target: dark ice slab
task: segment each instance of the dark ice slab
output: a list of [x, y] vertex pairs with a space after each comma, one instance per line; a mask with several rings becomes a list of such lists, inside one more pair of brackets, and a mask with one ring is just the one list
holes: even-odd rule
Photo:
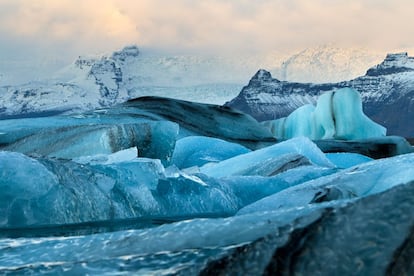
[[414, 148], [410, 144], [405, 138], [396, 136], [389, 136], [385, 137], [381, 137], [369, 139], [344, 141], [346, 140], [322, 140], [314, 141], [317, 145], [322, 151], [327, 153], [342, 152], [349, 152], [362, 154], [370, 157], [376, 159], [390, 157], [402, 154], [413, 152]]
[[[414, 219], [412, 215], [414, 211], [414, 182], [398, 186], [379, 194], [360, 199], [343, 207], [328, 207], [321, 214], [319, 218], [302, 227], [297, 228], [290, 232], [279, 229], [274, 233], [259, 239], [252, 243], [240, 246], [221, 259], [212, 261], [202, 270], [201, 275], [235, 275], [240, 274], [247, 275], [251, 273], [255, 275], [294, 275], [298, 274], [327, 275], [412, 275], [414, 271], [414, 262], [411, 258], [414, 254]], [[283, 239], [287, 232], [288, 237]]]
[[257, 148], [262, 143], [268, 142], [273, 143], [277, 141], [266, 127], [264, 127], [249, 115], [243, 113], [232, 108], [209, 104], [204, 104], [174, 99], [158, 97], [143, 97], [130, 100], [118, 107], [131, 107], [159, 115], [165, 119], [178, 123], [181, 128], [187, 129], [199, 135], [214, 137], [229, 141], [238, 143], [251, 148]]

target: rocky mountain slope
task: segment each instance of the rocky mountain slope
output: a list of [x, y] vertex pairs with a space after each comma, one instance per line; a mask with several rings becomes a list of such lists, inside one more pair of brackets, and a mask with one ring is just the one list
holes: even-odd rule
[[345, 87], [352, 87], [361, 93], [364, 106], [364, 112], [375, 121], [387, 127], [388, 134], [392, 134], [410, 137], [414, 136], [414, 127], [411, 122], [414, 117], [414, 58], [405, 53], [388, 54], [383, 62], [369, 69], [365, 75], [352, 80], [335, 83], [316, 84], [308, 83], [299, 83], [283, 81], [273, 78], [269, 72], [264, 70], [259, 70], [236, 98], [225, 104], [228, 106], [236, 108], [251, 115], [260, 121], [285, 117], [298, 107], [308, 103], [315, 103], [318, 96], [323, 93]]

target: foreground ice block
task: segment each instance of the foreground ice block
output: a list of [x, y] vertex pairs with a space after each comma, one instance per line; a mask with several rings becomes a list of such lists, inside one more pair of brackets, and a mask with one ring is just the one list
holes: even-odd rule
[[237, 198], [229, 187], [209, 179], [184, 174], [178, 171], [174, 173], [167, 173], [159, 160], [138, 158], [133, 161], [91, 165], [76, 163], [68, 160], [42, 159], [37, 160], [16, 152], [0, 152], [0, 187], [3, 191], [0, 195], [0, 227], [21, 227], [45, 225], [57, 225], [92, 222], [145, 217], [175, 217], [212, 215], [217, 216], [225, 216], [236, 213], [238, 207]]
[[137, 147], [139, 156], [159, 159], [168, 161], [171, 157], [175, 144], [179, 129], [177, 124], [166, 121], [158, 122], [146, 122], [134, 124], [102, 125], [85, 125], [71, 126], [42, 131], [24, 138], [3, 148], [3, 150], [20, 152], [34, 155], [70, 159], [82, 156], [87, 156], [101, 154], [110, 154], [115, 152], [133, 147]]
[[291, 169], [271, 177], [254, 175], [252, 176], [239, 176], [225, 177], [218, 180], [221, 183], [229, 187], [237, 197], [239, 202], [239, 207], [241, 208], [256, 201], [281, 191], [288, 188], [317, 178], [335, 173], [339, 169], [328, 168], [311, 165], [307, 165]]
[[310, 204], [316, 204], [322, 202], [350, 200], [383, 192], [396, 186], [414, 181], [414, 172], [413, 168], [414, 160], [414, 153], [388, 158], [376, 160], [358, 165], [328, 176], [322, 177], [284, 190], [278, 193], [258, 201], [242, 209], [237, 213], [242, 214], [253, 212], [269, 210], [275, 210], [281, 208], [304, 207]]
[[299, 137], [293, 139], [251, 152], [234, 157], [215, 164], [208, 164], [200, 168], [200, 172], [212, 177], [221, 177], [238, 175], [264, 175], [258, 172], [263, 168], [267, 168], [264, 174], [271, 175], [272, 173], [272, 166], [281, 172], [283, 166], [289, 167], [289, 162], [300, 164], [310, 164], [300, 157], [304, 157], [313, 164], [324, 167], [332, 167], [334, 166], [325, 156], [314, 143], [307, 138], [303, 137]]
[[169, 275], [173, 273], [189, 275], [276, 275], [288, 271], [292, 274], [307, 274], [311, 271], [326, 275], [413, 275], [412, 258], [414, 251], [412, 244], [414, 217], [414, 182], [375, 195], [335, 206], [324, 203], [303, 208], [256, 213], [224, 218], [185, 220], [142, 229], [133, 229], [105, 233], [59, 237], [4, 239], [0, 240], [0, 266], [3, 273], [37, 274], [41, 273], [62, 274], [117, 274], [121, 271], [127, 274], [156, 274]]
[[381, 137], [386, 135], [386, 129], [382, 126], [374, 122], [363, 113], [361, 97], [356, 90], [349, 88], [343, 88], [333, 92], [328, 92], [320, 96], [315, 107], [312, 105], [305, 105], [292, 112], [288, 117], [262, 123], [269, 128], [278, 139], [288, 139], [299, 136], [305, 136], [314, 140], [327, 139], [353, 140], [356, 139], [365, 139], [377, 137]]
[[[204, 268], [200, 275], [213, 275], [217, 274], [228, 275], [277, 275], [286, 273], [286, 275], [305, 275], [309, 274], [326, 275], [412, 275], [414, 271], [412, 258], [414, 251], [412, 244], [414, 218], [412, 215], [414, 211], [414, 181], [409, 184], [399, 186], [381, 193], [357, 200], [354, 202], [334, 207], [326, 205], [321, 209], [322, 213], [319, 218], [308, 224], [301, 227], [296, 227], [291, 233], [291, 226], [280, 227], [273, 233], [250, 243], [241, 245], [217, 260], [210, 261]], [[299, 212], [308, 208], [295, 209]], [[288, 238], [283, 235], [290, 231]]]
[[235, 143], [231, 143], [220, 139], [210, 137], [198, 136], [190, 136], [177, 140], [171, 162], [179, 168], [186, 168], [194, 166], [201, 166], [210, 162], [218, 162], [244, 153], [250, 152], [250, 150], [245, 147]]

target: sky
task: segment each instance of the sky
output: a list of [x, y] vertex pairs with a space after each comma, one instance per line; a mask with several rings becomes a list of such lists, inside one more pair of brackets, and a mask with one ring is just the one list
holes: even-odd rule
[[237, 53], [244, 54], [270, 51], [288, 52], [331, 43], [344, 47], [366, 47], [370, 49], [389, 51], [389, 49], [414, 48], [414, 26], [412, 22], [414, 13], [414, 1], [410, 0], [218, 0], [46, 0], [0, 0], [0, 60], [36, 57], [59, 57], [63, 59], [72, 59], [80, 55], [107, 53], [121, 48], [126, 45], [135, 44], [144, 49], [174, 54], [197, 53], [216, 54]]

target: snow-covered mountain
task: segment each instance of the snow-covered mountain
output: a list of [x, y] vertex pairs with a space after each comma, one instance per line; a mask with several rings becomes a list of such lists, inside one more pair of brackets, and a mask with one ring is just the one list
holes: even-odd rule
[[367, 69], [379, 63], [383, 59], [384, 53], [370, 50], [363, 48], [345, 48], [332, 45], [326, 45], [318, 47], [306, 49], [293, 55], [283, 62], [279, 71], [270, 71], [272, 75], [281, 80], [296, 82], [308, 82], [317, 83], [336, 82], [353, 79], [364, 74]]
[[395, 134], [408, 137], [414, 137], [414, 128], [412, 122], [414, 115], [414, 58], [405, 53], [388, 54], [383, 62], [369, 69], [365, 75], [352, 80], [335, 83], [318, 84], [289, 82], [272, 78], [271, 74], [264, 70], [259, 70], [236, 98], [226, 104], [245, 112], [260, 120], [274, 119], [286, 116], [299, 107], [308, 103], [315, 104], [317, 97], [323, 93], [345, 87], [352, 87], [361, 93], [365, 113], [375, 121], [387, 127], [389, 134]]
[[10, 85], [0, 87], [0, 116], [35, 113], [40, 112], [56, 112], [64, 110], [80, 111], [95, 108], [106, 107], [133, 98], [141, 96], [161, 96], [181, 99], [198, 102], [222, 104], [237, 95], [240, 91], [244, 82], [258, 69], [258, 64], [271, 68], [270, 63], [278, 64], [281, 60], [275, 60], [275, 55], [269, 54], [264, 56], [236, 57], [215, 57], [184, 55], [178, 56], [163, 56], [145, 53], [141, 53], [137, 46], [128, 46], [123, 49], [115, 52], [110, 55], [79, 57], [75, 62], [51, 75], [46, 81], [34, 81], [21, 85]]
[[[4, 69], [0, 67], [0, 117], [11, 116], [24, 116], [39, 115], [32, 113], [69, 111], [74, 112], [109, 106], [140, 96], [162, 96], [204, 103], [223, 104], [238, 95], [247, 80], [260, 68], [265, 68], [280, 80], [296, 79], [300, 81], [309, 80], [316, 82], [323, 80], [330, 82], [339, 79], [343, 80], [357, 75], [371, 66], [378, 55], [361, 49], [346, 49], [333, 46], [326, 46], [309, 49], [295, 54], [266, 53], [258, 55], [230, 56], [162, 55], [139, 50], [137, 46], [128, 46], [109, 55], [91, 56], [81, 56], [71, 64], [51, 74], [44, 66], [39, 66], [39, 72], [48, 72], [48, 78], [43, 80], [39, 77], [35, 77], [36, 81], [15, 85], [5, 85], [7, 78], [12, 72], [3, 75]], [[17, 70], [14, 75], [20, 75]]]

